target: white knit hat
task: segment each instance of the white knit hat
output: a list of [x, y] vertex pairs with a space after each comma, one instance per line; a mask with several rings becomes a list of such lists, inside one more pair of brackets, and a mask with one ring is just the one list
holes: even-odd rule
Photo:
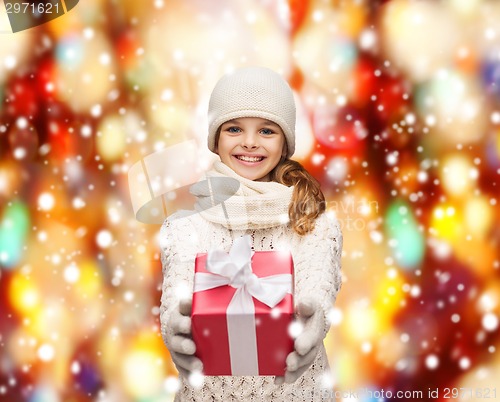
[[259, 117], [272, 121], [281, 127], [285, 135], [287, 147], [287, 157], [291, 157], [295, 149], [295, 127], [296, 113], [293, 93], [287, 82], [277, 73], [267, 68], [259, 67], [247, 67], [239, 69], [232, 73], [224, 75], [217, 83], [213, 89], [209, 103], [208, 114], [209, 129], [208, 146], [210, 151], [215, 152], [215, 139], [217, 131], [222, 124], [233, 119], [245, 117]]

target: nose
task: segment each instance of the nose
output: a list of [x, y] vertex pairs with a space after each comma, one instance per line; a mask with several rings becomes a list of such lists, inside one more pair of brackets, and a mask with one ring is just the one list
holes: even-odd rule
[[246, 132], [242, 137], [242, 147], [246, 148], [251, 149], [258, 147], [258, 136], [256, 133], [250, 132]]

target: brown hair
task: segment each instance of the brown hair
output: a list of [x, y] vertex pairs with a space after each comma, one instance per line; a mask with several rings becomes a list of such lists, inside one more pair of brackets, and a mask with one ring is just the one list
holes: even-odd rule
[[325, 198], [320, 188], [320, 184], [299, 162], [289, 159], [282, 159], [274, 169], [270, 173], [270, 180], [289, 186], [294, 186], [291, 202], [289, 208], [289, 219], [293, 230], [300, 235], [304, 235], [313, 230], [315, 225], [315, 221], [325, 210]]

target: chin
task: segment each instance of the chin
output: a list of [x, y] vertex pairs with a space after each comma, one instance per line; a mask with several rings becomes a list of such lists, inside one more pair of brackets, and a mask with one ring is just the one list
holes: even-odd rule
[[243, 171], [240, 169], [233, 168], [233, 169], [238, 175], [243, 177], [249, 180], [255, 181], [259, 180], [264, 177], [267, 176], [267, 173], [259, 173], [249, 174], [249, 172], [245, 171]]

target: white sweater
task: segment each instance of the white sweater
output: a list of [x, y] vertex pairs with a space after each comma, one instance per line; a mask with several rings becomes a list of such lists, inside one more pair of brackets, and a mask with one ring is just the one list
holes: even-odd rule
[[[164, 280], [161, 302], [161, 331], [167, 347], [170, 328], [168, 324], [170, 315], [178, 306], [178, 290], [185, 286], [192, 290], [194, 274], [194, 261], [197, 253], [206, 252], [213, 247], [224, 250], [228, 252], [234, 239], [248, 233], [252, 236], [253, 250], [260, 251], [287, 249], [291, 251], [294, 263], [295, 277], [295, 303], [307, 296], [319, 301], [326, 316], [332, 307], [341, 286], [341, 264], [342, 236], [338, 222], [322, 214], [316, 221], [315, 230], [303, 236], [296, 234], [288, 224], [262, 229], [230, 230], [219, 224], [208, 221], [196, 213], [183, 218], [177, 213], [168, 218], [161, 228], [160, 237]], [[322, 344], [313, 365], [293, 384], [274, 385], [274, 376], [205, 376], [203, 385], [195, 390], [186, 379], [180, 376], [180, 389], [176, 396], [176, 401], [288, 401], [320, 401], [323, 389], [323, 374], [329, 370], [325, 348]], [[324, 336], [329, 329], [328, 319], [325, 319]]]

